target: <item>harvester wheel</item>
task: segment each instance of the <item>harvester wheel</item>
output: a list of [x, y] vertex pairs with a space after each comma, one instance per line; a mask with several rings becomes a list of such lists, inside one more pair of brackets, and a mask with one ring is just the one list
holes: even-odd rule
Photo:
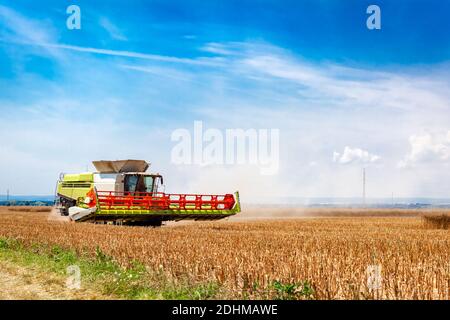
[[68, 216], [68, 209], [65, 207], [60, 207], [59, 210], [61, 216]]
[[69, 208], [76, 205], [76, 201], [71, 199], [70, 200], [62, 197], [60, 197], [58, 203], [58, 207], [61, 215], [64, 216], [68, 216], [69, 214]]

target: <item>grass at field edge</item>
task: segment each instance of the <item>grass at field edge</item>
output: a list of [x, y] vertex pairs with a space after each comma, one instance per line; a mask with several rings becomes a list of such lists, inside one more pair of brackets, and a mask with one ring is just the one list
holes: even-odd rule
[[141, 264], [134, 261], [131, 268], [124, 268], [118, 265], [113, 259], [97, 249], [95, 257], [84, 254], [78, 255], [75, 251], [67, 250], [57, 246], [48, 246], [41, 244], [35, 244], [26, 248], [19, 240], [0, 238], [0, 260], [9, 262], [22, 267], [32, 267], [64, 277], [69, 277], [68, 266], [77, 266], [80, 271], [82, 287], [92, 289], [117, 299], [172, 299], [176, 300], [193, 299], [213, 299], [219, 296], [219, 286], [213, 282], [205, 283], [194, 283], [187, 279], [183, 281], [170, 281], [162, 272], [149, 270]]

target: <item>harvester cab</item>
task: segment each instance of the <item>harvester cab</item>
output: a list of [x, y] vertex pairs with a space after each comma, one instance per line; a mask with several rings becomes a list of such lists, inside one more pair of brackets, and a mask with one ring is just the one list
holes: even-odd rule
[[93, 164], [97, 171], [77, 174], [62, 174], [58, 182], [57, 191], [57, 205], [62, 215], [67, 215], [75, 222], [86, 221], [100, 223], [110, 223], [160, 226], [163, 221], [188, 219], [201, 220], [213, 220], [228, 217], [240, 212], [240, 208], [238, 192], [234, 194], [216, 195], [184, 194], [165, 194], [163, 177], [159, 174], [146, 173], [149, 166], [148, 162], [141, 160], [120, 160], [118, 161], [94, 161]]
[[159, 187], [162, 183], [163, 179], [161, 175], [151, 175], [139, 173], [128, 173], [124, 175], [124, 192], [128, 192], [132, 193], [139, 192], [153, 193], [157, 193]]

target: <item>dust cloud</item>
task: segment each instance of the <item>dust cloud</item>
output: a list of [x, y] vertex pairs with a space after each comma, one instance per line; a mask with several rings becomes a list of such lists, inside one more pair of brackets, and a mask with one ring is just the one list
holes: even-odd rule
[[70, 222], [70, 218], [67, 216], [62, 216], [58, 210], [54, 207], [52, 207], [52, 208], [48, 215], [47, 220], [50, 221], [68, 222]]

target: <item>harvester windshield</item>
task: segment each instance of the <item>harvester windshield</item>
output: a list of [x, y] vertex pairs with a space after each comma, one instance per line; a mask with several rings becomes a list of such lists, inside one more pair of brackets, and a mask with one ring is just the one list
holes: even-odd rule
[[137, 175], [127, 175], [125, 179], [124, 191], [127, 192], [136, 192], [137, 187], [139, 178]]
[[139, 193], [150, 193], [157, 192], [156, 187], [155, 181], [160, 177], [158, 176], [149, 175], [135, 174], [126, 174], [124, 182], [124, 192]]

